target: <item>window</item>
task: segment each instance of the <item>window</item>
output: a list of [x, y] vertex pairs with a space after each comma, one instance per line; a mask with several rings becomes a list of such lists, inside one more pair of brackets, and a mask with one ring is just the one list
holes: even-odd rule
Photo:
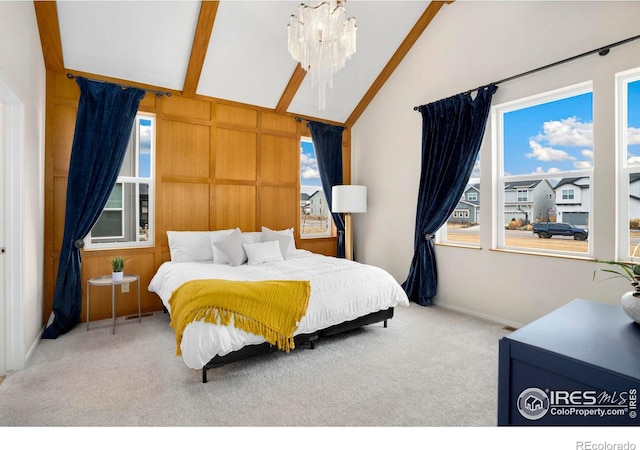
[[91, 231], [86, 240], [86, 249], [119, 248], [137, 246], [153, 246], [153, 181], [155, 144], [154, 139], [155, 120], [153, 116], [138, 114], [135, 119], [129, 144], [119, 175], [107, 202], [98, 220]]
[[580, 241], [564, 236], [541, 239], [532, 233], [532, 225], [536, 222], [566, 222], [589, 230], [589, 216], [592, 206], [590, 186], [593, 168], [593, 99], [591, 82], [583, 84], [492, 107], [493, 139], [495, 156], [499, 163], [497, 194], [498, 215], [504, 222], [497, 227], [497, 247], [558, 254], [586, 254], [590, 252], [589, 241]]
[[528, 202], [528, 195], [529, 191], [527, 190], [517, 190], [517, 202]]
[[636, 69], [616, 75], [618, 101], [617, 138], [619, 158], [618, 179], [618, 200], [619, 222], [618, 226], [619, 242], [618, 255], [621, 260], [631, 257], [639, 258], [640, 254], [640, 248], [636, 249], [640, 241], [640, 69]]
[[448, 219], [446, 225], [441, 228], [437, 235], [438, 242], [476, 247], [480, 246], [480, 204], [479, 200], [480, 182], [480, 154], [478, 154], [469, 182], [464, 191], [454, 211]]
[[300, 167], [300, 184], [301, 188], [300, 209], [300, 229], [302, 238], [309, 238], [326, 237], [332, 235], [332, 221], [330, 212], [328, 209], [325, 195], [323, 191], [314, 148], [312, 140], [304, 136], [301, 140]]

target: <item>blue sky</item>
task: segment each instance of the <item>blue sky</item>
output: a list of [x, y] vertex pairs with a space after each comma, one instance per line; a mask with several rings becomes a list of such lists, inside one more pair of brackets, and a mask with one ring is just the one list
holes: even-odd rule
[[140, 164], [139, 168], [140, 170], [139, 177], [150, 177], [151, 151], [151, 121], [147, 119], [140, 119], [140, 154], [139, 152], [140, 160]]
[[312, 194], [318, 190], [322, 190], [315, 152], [312, 143], [304, 140], [301, 143], [301, 192], [302, 193]]
[[[526, 108], [504, 114], [504, 143], [505, 153], [504, 170], [505, 174], [514, 175], [537, 173], [555, 173], [572, 170], [590, 169], [593, 165], [593, 96], [590, 92], [580, 95]], [[628, 142], [629, 162], [640, 164], [640, 80], [629, 84], [629, 103]]]

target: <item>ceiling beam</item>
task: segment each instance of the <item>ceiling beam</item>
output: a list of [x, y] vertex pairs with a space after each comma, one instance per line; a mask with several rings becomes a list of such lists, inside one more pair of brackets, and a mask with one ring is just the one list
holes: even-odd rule
[[276, 113], [285, 113], [290, 105], [293, 99], [305, 77], [307, 72], [303, 69], [300, 63], [298, 63], [277, 105], [275, 109]]
[[219, 4], [219, 1], [213, 1], [205, 0], [201, 2], [200, 12], [195, 32], [183, 88], [183, 95], [189, 97], [195, 97], [203, 66], [210, 40]]
[[351, 128], [359, 118], [378, 92], [390, 77], [400, 63], [436, 15], [445, 4], [451, 4], [453, 0], [448, 1], [431, 1], [419, 19], [386, 65], [351, 114], [345, 123], [347, 127]]
[[39, 32], [45, 66], [47, 70], [58, 72], [64, 72], [64, 65], [59, 23], [57, 11], [57, 5], [56, 1], [39, 1], [35, 0], [34, 5]]

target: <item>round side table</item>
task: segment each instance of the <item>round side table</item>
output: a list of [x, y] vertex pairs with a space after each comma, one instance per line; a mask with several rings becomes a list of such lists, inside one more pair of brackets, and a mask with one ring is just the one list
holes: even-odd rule
[[115, 334], [116, 324], [116, 307], [115, 303], [116, 295], [116, 286], [135, 282], [137, 286], [137, 291], [138, 313], [139, 323], [141, 323], [140, 291], [140, 279], [139, 275], [129, 274], [124, 274], [122, 281], [114, 281], [112, 275], [108, 275], [92, 278], [87, 281], [87, 323], [86, 327], [89, 332], [89, 316], [90, 294], [90, 286], [111, 286], [112, 294], [112, 309], [113, 327], [112, 334]]

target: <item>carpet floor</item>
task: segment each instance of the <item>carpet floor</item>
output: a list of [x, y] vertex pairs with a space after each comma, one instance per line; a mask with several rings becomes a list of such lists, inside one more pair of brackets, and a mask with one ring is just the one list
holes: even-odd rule
[[288, 354], [278, 352], [210, 370], [207, 384], [201, 383], [201, 372], [187, 368], [175, 352], [175, 336], [166, 313], [158, 312], [139, 321], [119, 319], [116, 334], [112, 336], [110, 320], [92, 323], [90, 332], [82, 324], [55, 340], [41, 340], [25, 370], [6, 376], [0, 387], [0, 426], [188, 427], [449, 427], [453, 426], [492, 427], [496, 425], [498, 340], [509, 332], [500, 325], [434, 306], [426, 308], [412, 304], [408, 307], [398, 307], [387, 329], [378, 324], [319, 341], [314, 350], [298, 349]]

